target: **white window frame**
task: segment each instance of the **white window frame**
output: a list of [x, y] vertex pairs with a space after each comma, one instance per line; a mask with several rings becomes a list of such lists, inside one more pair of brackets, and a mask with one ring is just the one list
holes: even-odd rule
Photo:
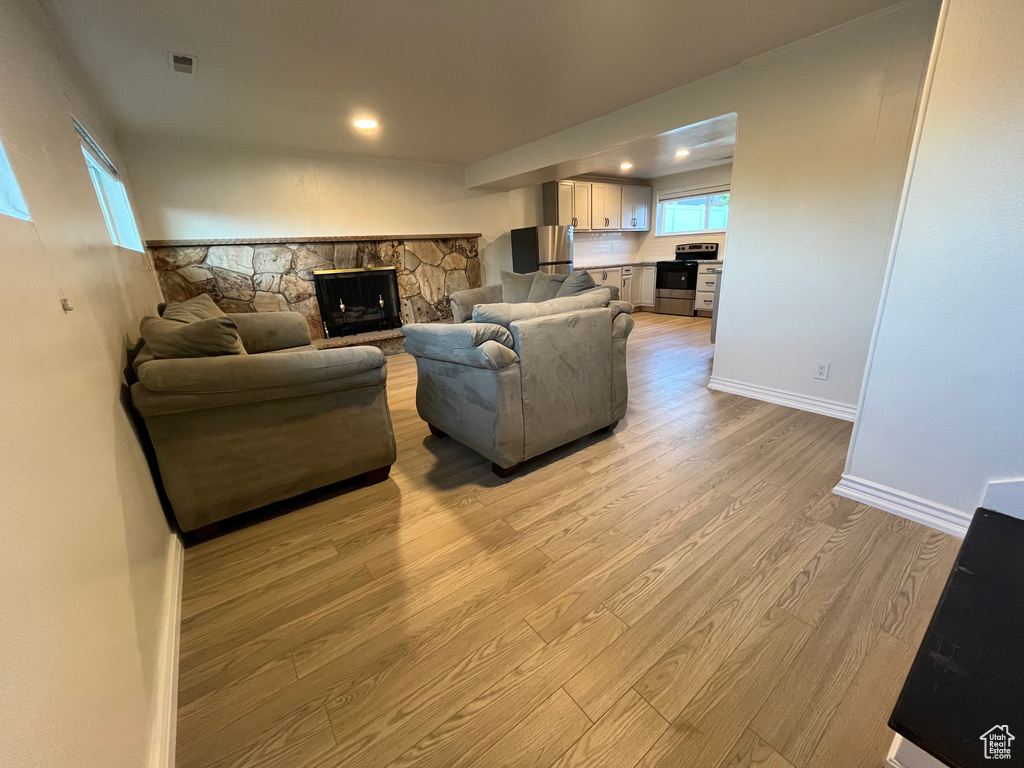
[[658, 194], [655, 208], [656, 224], [655, 237], [676, 237], [702, 234], [725, 233], [726, 228], [706, 228], [710, 215], [710, 203], [705, 207], [705, 228], [678, 232], [663, 232], [663, 211], [662, 204], [675, 201], [706, 198], [731, 192], [731, 188], [727, 186], [714, 186], [716, 187], [667, 191]]
[[0, 214], [26, 221], [31, 221], [31, 217], [23, 194], [1, 140], [0, 141]]
[[72, 118], [75, 129], [81, 137], [81, 147], [88, 171], [97, 196], [112, 243], [117, 246], [139, 252], [145, 252], [132, 207], [125, 186], [119, 178], [117, 168], [80, 122]]

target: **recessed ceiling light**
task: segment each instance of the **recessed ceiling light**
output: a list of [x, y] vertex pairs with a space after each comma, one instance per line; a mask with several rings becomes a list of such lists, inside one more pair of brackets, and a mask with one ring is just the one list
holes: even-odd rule
[[633, 164], [629, 162], [623, 162], [620, 166], [621, 171], [622, 170], [629, 170], [633, 168]]
[[679, 158], [688, 156], [690, 154], [689, 150], [685, 149], [680, 149], [676, 151], [675, 156]]
[[353, 125], [357, 128], [364, 130], [370, 130], [378, 127], [378, 123], [376, 120], [368, 118], [354, 120]]

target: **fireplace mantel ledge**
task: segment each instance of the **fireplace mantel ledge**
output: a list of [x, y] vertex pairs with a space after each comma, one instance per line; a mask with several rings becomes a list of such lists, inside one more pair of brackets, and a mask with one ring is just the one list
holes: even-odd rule
[[444, 233], [438, 234], [376, 235], [308, 237], [247, 238], [231, 238], [196, 240], [148, 240], [145, 245], [149, 248], [204, 246], [231, 245], [251, 245], [303, 243], [365, 242], [423, 240], [438, 240], [480, 238], [482, 233]]

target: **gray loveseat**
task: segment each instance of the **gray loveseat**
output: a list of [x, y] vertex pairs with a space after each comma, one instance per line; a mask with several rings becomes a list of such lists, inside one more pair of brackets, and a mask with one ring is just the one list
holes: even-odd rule
[[[416, 410], [435, 435], [449, 435], [492, 461], [495, 473], [504, 478], [517, 470], [522, 462], [594, 431], [612, 429], [625, 413], [627, 403], [626, 340], [634, 324], [631, 305], [613, 300], [607, 288], [537, 303], [480, 303], [481, 289], [456, 293], [451, 297], [457, 320], [464, 318], [463, 308], [472, 308], [473, 321], [444, 324], [415, 324], [403, 326], [406, 350], [416, 358], [418, 376]], [[491, 291], [489, 298], [501, 295]]]
[[[296, 312], [222, 315], [211, 300], [194, 319], [179, 310], [186, 305], [168, 305], [163, 317], [176, 308], [179, 322], [213, 322], [230, 337], [233, 328], [244, 348], [205, 357], [156, 358], [149, 338], [133, 363], [139, 380], [130, 388], [134, 405], [144, 419], [156, 453], [163, 484], [181, 530], [191, 531], [263, 505], [362, 474], [369, 483], [385, 479], [397, 455], [387, 401], [385, 358], [379, 349], [370, 346], [319, 350], [312, 346], [306, 320]], [[146, 318], [142, 338], [147, 338], [147, 321], [169, 327], [166, 319]]]

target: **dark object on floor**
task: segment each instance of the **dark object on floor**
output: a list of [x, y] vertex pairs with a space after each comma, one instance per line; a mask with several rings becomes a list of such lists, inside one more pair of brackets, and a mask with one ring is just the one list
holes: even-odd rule
[[392, 465], [389, 464], [367, 472], [365, 474], [365, 481], [367, 486], [374, 485], [386, 480], [389, 476]]
[[962, 768], [989, 765], [1020, 766], [1024, 764], [1024, 661], [1022, 655], [1024, 628], [1024, 520], [979, 507], [974, 517], [888, 725], [906, 739], [950, 766]]

